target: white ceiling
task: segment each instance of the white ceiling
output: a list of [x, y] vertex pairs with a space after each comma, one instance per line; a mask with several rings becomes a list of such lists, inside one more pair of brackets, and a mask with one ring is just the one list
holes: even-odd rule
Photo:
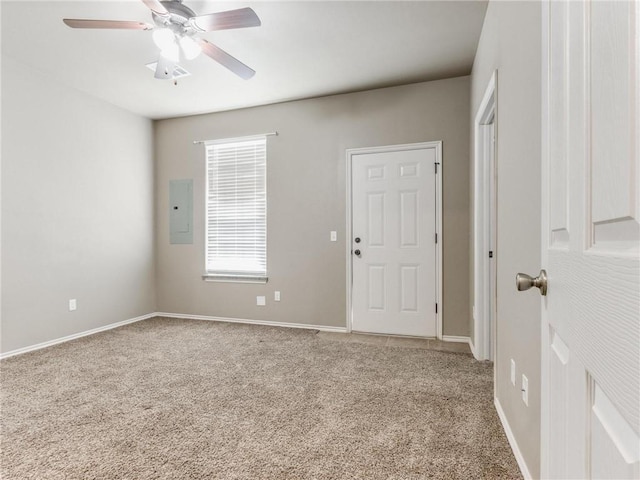
[[227, 2], [184, 0], [198, 15], [250, 6], [263, 21], [260, 27], [205, 33], [203, 36], [258, 72], [251, 80], [242, 80], [206, 56], [180, 63], [193, 75], [179, 80], [177, 87], [170, 81], [155, 79], [145, 64], [156, 61], [158, 52], [152, 40], [150, 31], [94, 30], [71, 29], [62, 23], [62, 18], [80, 18], [141, 21], [152, 23], [149, 9], [139, 0], [115, 1], [2, 1], [2, 52], [52, 78], [137, 114], [155, 119], [226, 110], [304, 98], [466, 75], [470, 72], [486, 9], [486, 0], [470, 1], [239, 1]]

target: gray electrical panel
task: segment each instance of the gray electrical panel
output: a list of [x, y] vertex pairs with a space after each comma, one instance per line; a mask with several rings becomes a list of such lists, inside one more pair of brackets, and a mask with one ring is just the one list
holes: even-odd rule
[[171, 180], [169, 183], [169, 218], [170, 240], [170, 244], [193, 244], [193, 180], [188, 180]]

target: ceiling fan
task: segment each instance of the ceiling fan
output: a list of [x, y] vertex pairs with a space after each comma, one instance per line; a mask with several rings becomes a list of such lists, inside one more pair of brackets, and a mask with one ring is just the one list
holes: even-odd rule
[[153, 30], [153, 42], [160, 48], [160, 55], [154, 75], [156, 79], [172, 79], [174, 70], [180, 59], [180, 52], [187, 59], [193, 59], [202, 52], [245, 80], [253, 76], [255, 71], [212, 43], [198, 37], [199, 33], [221, 30], [260, 26], [261, 21], [252, 8], [245, 8], [203, 15], [197, 15], [180, 0], [141, 0], [151, 11], [155, 26], [144, 22], [111, 20], [63, 19], [63, 23], [72, 28], [108, 29]]

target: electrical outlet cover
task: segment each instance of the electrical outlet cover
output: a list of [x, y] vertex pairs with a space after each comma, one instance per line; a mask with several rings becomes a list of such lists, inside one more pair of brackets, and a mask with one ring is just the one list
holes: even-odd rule
[[257, 296], [256, 299], [256, 305], [259, 306], [265, 306], [266, 304], [266, 297], [264, 296]]

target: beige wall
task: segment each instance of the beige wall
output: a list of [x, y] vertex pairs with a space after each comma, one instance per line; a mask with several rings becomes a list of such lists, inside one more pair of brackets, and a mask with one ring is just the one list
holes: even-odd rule
[[[497, 160], [498, 191], [497, 286], [497, 328], [496, 385], [497, 397], [503, 409], [528, 468], [534, 479], [539, 476], [540, 444], [540, 297], [534, 292], [516, 292], [514, 279], [517, 272], [536, 274], [540, 269], [540, 207], [536, 200], [540, 195], [541, 115], [541, 5], [537, 2], [512, 2], [490, 1], [472, 73], [471, 120], [475, 116], [492, 73], [498, 69]], [[520, 387], [522, 373], [529, 379], [529, 407], [522, 402]], [[516, 387], [510, 384], [510, 358], [516, 361]]]
[[[444, 306], [444, 334], [468, 336], [470, 311], [468, 284], [459, 280], [468, 278], [469, 201], [469, 76], [453, 79], [286, 103], [227, 112], [159, 121], [155, 123], [157, 203], [157, 274], [158, 310], [165, 312], [344, 327], [346, 323], [345, 208], [346, 161], [345, 150], [350, 148], [443, 140]], [[269, 282], [265, 285], [212, 283], [201, 280], [204, 267], [204, 147], [192, 145], [194, 140], [235, 137], [277, 131], [279, 135], [268, 139], [268, 266]], [[174, 179], [194, 179], [194, 204], [195, 224], [193, 245], [168, 245], [168, 182]], [[267, 307], [256, 307], [256, 295], [267, 296]], [[338, 231], [338, 242], [329, 242], [330, 230]], [[275, 290], [281, 291], [282, 301], [276, 304], [272, 298]]]
[[[6, 352], [121, 321], [155, 311], [153, 233], [153, 166], [151, 121], [136, 116], [43, 77], [3, 54], [2, 61], [2, 295], [1, 351]], [[77, 299], [78, 309], [74, 312], [68, 312], [68, 301], [71, 297]]]

